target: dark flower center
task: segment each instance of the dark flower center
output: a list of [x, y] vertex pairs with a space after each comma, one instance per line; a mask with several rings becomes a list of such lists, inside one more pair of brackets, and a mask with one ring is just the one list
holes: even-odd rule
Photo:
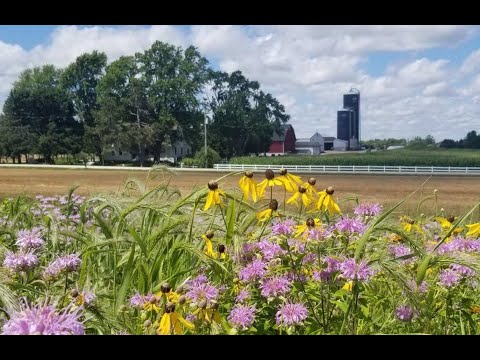
[[268, 168], [265, 172], [265, 176], [268, 180], [272, 180], [274, 178], [274, 174], [273, 170], [269, 169]]
[[218, 183], [216, 181], [212, 180], [208, 182], [208, 188], [213, 191], [217, 189], [218, 189]]
[[272, 199], [269, 204], [269, 208], [274, 211], [276, 211], [278, 208], [278, 201], [276, 199]]
[[332, 195], [333, 195], [334, 191], [333, 187], [332, 186], [328, 186], [330, 187], [327, 187], [326, 192], [327, 194]]

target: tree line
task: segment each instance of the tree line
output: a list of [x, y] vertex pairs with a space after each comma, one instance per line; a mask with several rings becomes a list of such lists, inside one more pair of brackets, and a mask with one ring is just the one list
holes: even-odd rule
[[207, 118], [208, 145], [224, 157], [228, 158], [254, 152], [264, 152], [268, 150], [273, 132], [278, 131], [290, 119], [282, 104], [270, 94], [263, 91], [258, 82], [249, 80], [239, 71], [230, 73], [214, 70], [193, 45], [185, 49], [157, 41], [148, 49], [130, 56], [123, 56], [109, 64], [105, 53], [97, 51], [83, 54], [65, 68], [48, 65], [26, 69], [13, 85], [5, 102], [0, 117], [0, 155], [20, 162], [21, 156], [27, 158], [35, 154], [40, 155], [49, 164], [59, 155], [70, 155], [77, 158], [88, 155], [98, 159], [103, 163], [105, 153], [112, 145], [138, 155], [139, 162], [144, 163], [147, 154], [152, 155], [157, 162], [165, 146], [171, 145], [180, 140], [186, 140], [194, 152], [200, 150], [203, 144], [205, 118]]

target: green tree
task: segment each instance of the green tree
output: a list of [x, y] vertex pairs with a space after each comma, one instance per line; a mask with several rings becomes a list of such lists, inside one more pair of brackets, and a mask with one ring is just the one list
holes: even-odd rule
[[283, 106], [271, 95], [262, 91], [258, 82], [248, 80], [239, 70], [230, 74], [211, 71], [212, 95], [209, 104], [209, 109], [212, 114], [212, 120], [208, 127], [210, 142], [215, 149], [224, 157], [229, 157], [241, 155], [251, 152], [263, 152], [268, 150], [271, 140], [274, 131], [280, 131], [281, 125], [287, 122], [289, 118]]
[[[74, 108], [66, 91], [60, 84], [61, 71], [51, 65], [25, 70], [14, 84], [12, 89], [4, 104], [3, 110], [6, 120], [6, 131], [10, 132], [9, 139], [11, 145], [10, 154], [19, 154], [38, 153], [44, 156], [45, 162], [53, 162], [53, 156], [60, 154], [73, 154], [79, 152], [81, 148], [81, 140], [83, 133], [81, 124], [74, 119]], [[23, 138], [27, 133], [27, 140], [15, 144], [15, 139]]]
[[61, 81], [61, 85], [66, 88], [73, 102], [75, 112], [85, 129], [84, 144], [84, 150], [102, 156], [101, 142], [98, 131], [95, 131], [95, 119], [94, 112], [98, 110], [99, 106], [97, 100], [97, 87], [98, 83], [104, 74], [107, 63], [107, 55], [102, 52], [94, 51], [91, 53], [86, 53], [81, 55], [62, 72]]

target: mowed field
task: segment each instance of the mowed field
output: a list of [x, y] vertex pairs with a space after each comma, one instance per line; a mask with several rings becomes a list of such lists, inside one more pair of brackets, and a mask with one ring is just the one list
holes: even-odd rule
[[[98, 193], [111, 194], [121, 194], [125, 189], [125, 183], [130, 179], [136, 179], [148, 183], [149, 188], [169, 179], [170, 175], [154, 173], [147, 179], [148, 173], [143, 171], [107, 170], [75, 170], [0, 168], [0, 198], [24, 194], [35, 195], [39, 194], [46, 195], [64, 194], [73, 186], [79, 186], [75, 193], [86, 195], [93, 195]], [[297, 174], [306, 180], [313, 175], [317, 180], [317, 189], [321, 189], [331, 185], [335, 187], [335, 197], [344, 211], [349, 213], [354, 205], [353, 201], [347, 199], [356, 197], [362, 202], [378, 202], [387, 207], [393, 205], [413, 191], [426, 180], [429, 176], [385, 175], [347, 175]], [[460, 215], [468, 210], [480, 201], [480, 178], [473, 176], [432, 176], [419, 192], [403, 206], [403, 213], [416, 214], [417, 206], [422, 199], [433, 194], [434, 189], [438, 189], [438, 209], [443, 207], [448, 214]], [[180, 190], [183, 195], [188, 194], [194, 187], [205, 186], [209, 180], [221, 177], [227, 173], [207, 172], [178, 172], [171, 174], [170, 185]], [[228, 190], [234, 188], [238, 189], [238, 181], [240, 174], [224, 178], [220, 183], [220, 188]], [[431, 214], [435, 206], [434, 199], [424, 202], [419, 211]], [[283, 203], [284, 191], [275, 190], [273, 196]], [[255, 174], [254, 178], [258, 183], [264, 179], [263, 174]], [[479, 217], [479, 210], [475, 217]]]

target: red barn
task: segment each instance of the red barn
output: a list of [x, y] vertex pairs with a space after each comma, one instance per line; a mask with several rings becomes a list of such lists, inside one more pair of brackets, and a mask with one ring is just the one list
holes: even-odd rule
[[280, 133], [274, 132], [269, 150], [269, 151], [265, 154], [269, 156], [274, 155], [283, 155], [289, 153], [295, 152], [295, 146], [296, 138], [295, 133], [293, 128], [290, 124], [286, 124], [281, 127]]

